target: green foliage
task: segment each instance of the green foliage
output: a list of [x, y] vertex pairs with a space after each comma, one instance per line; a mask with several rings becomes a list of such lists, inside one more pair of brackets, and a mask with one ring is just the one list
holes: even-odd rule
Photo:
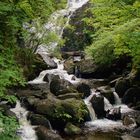
[[[32, 35], [23, 28], [23, 24], [28, 23], [30, 27], [31, 26], [31, 22], [38, 20], [40, 20], [39, 25], [40, 23], [40, 26], [46, 22], [51, 13], [58, 9], [62, 8], [66, 4], [66, 0], [62, 0], [58, 1], [54, 0], [1, 0], [0, 3], [0, 58], [0, 100], [3, 99], [8, 101], [9, 102], [13, 103], [16, 101], [16, 97], [6, 94], [6, 89], [11, 87], [20, 85], [24, 86], [25, 84], [25, 80], [24, 76], [26, 75], [27, 69], [31, 70], [33, 58], [33, 52], [35, 52], [30, 50], [33, 48], [28, 48], [28, 43], [31, 44], [34, 41], [33, 45], [35, 45], [35, 49], [40, 42], [40, 39], [39, 42], [36, 38], [32, 38]], [[14, 118], [9, 118], [11, 117], [3, 116], [0, 112], [0, 139], [5, 140], [9, 140], [16, 139], [15, 132], [17, 128], [17, 123]], [[56, 35], [52, 34], [45, 38], [44, 42], [52, 39]], [[26, 39], [29, 37], [31, 36], [30, 40], [34, 40], [31, 42]]]
[[0, 139], [3, 140], [16, 140], [19, 138], [15, 135], [17, 134], [15, 133], [17, 129], [19, 126], [17, 120], [16, 122], [16, 118], [12, 117], [10, 117], [4, 116], [0, 111]]
[[104, 0], [94, 0], [90, 2], [93, 3], [93, 7], [90, 8], [90, 13], [91, 11], [92, 15], [90, 18], [86, 18], [84, 19], [86, 26], [91, 26], [95, 29], [93, 30], [87, 30], [88, 34], [93, 37], [92, 38], [92, 45], [87, 48], [86, 49], [87, 54], [92, 56], [96, 63], [103, 65], [109, 65], [115, 60], [119, 58], [124, 55], [131, 56], [133, 61], [133, 65], [136, 69], [140, 67], [140, 38], [140, 33], [139, 35], [140, 29], [140, 2], [137, 0], [119, 0], [121, 1], [116, 0], [112, 0], [108, 1]]

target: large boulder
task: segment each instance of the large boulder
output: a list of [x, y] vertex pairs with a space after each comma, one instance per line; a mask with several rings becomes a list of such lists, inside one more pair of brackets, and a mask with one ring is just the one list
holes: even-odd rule
[[40, 126], [36, 128], [36, 132], [38, 137], [38, 140], [63, 140], [61, 136], [54, 131], [52, 130], [50, 130], [43, 126]]
[[130, 80], [125, 78], [122, 78], [118, 80], [115, 85], [115, 89], [116, 93], [120, 96], [118, 97], [123, 97], [123, 96], [128, 89], [130, 88], [131, 84], [130, 85]]
[[136, 119], [135, 118], [137, 126], [139, 126], [140, 128], [140, 115], [138, 115]]
[[63, 94], [77, 92], [75, 88], [70, 82], [63, 79], [55, 79], [51, 81], [50, 85], [50, 89], [51, 93], [52, 93], [57, 96]]
[[32, 64], [29, 64], [32, 66], [29, 66], [27, 65], [23, 67], [25, 78], [26, 76], [28, 80], [32, 80], [38, 76], [40, 72], [49, 68], [48, 66], [43, 59], [39, 54], [35, 54], [32, 61]]
[[125, 92], [125, 93], [122, 99], [122, 102], [126, 104], [128, 104], [132, 103], [134, 107], [137, 103], [138, 102], [140, 101], [140, 87], [134, 87], [129, 89]]
[[80, 128], [76, 126], [71, 123], [67, 123], [64, 130], [67, 135], [71, 135], [80, 134], [82, 131]]
[[98, 118], [101, 118], [105, 116], [104, 103], [104, 97], [101, 95], [94, 95], [91, 100], [92, 105]]
[[67, 59], [64, 64], [64, 69], [70, 74], [74, 74], [74, 71], [75, 65], [72, 59]]
[[140, 127], [138, 128], [131, 133], [132, 136], [138, 138], [140, 138]]
[[108, 99], [111, 104], [114, 104], [115, 102], [114, 96], [113, 92], [109, 86], [104, 86], [97, 88], [100, 92], [101, 94], [102, 95]]
[[131, 117], [127, 115], [123, 117], [123, 125], [128, 126], [134, 125], [136, 123], [134, 119]]
[[67, 94], [57, 96], [57, 98], [63, 100], [73, 98], [80, 99], [84, 96], [83, 95], [82, 93], [65, 93]]
[[84, 83], [80, 83], [77, 87], [77, 91], [84, 94], [84, 97], [88, 97], [91, 93], [91, 91], [89, 85], [88, 85]]
[[41, 125], [47, 127], [49, 129], [51, 129], [50, 126], [51, 128], [49, 120], [44, 116], [39, 114], [35, 114], [30, 112], [28, 115], [28, 120], [30, 120], [31, 124], [34, 125]]
[[68, 122], [76, 122], [78, 123], [84, 121], [85, 116], [87, 115], [88, 111], [82, 99], [77, 99], [73, 98], [62, 100], [60, 100], [51, 95], [46, 99], [39, 101], [41, 102], [36, 103], [36, 107], [35, 109], [38, 114], [46, 115], [48, 119], [53, 123], [51, 124], [57, 125], [55, 124], [60, 124], [61, 121], [63, 123], [61, 124]]
[[44, 78], [43, 77], [43, 81], [45, 81], [49, 83], [51, 83], [52, 80], [55, 80], [60, 79], [59, 75], [50, 74], [46, 74]]

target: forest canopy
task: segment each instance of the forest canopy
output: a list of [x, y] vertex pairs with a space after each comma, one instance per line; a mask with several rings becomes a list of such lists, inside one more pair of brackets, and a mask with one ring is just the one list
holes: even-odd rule
[[92, 44], [88, 47], [86, 49], [87, 54], [92, 56], [92, 57], [96, 63], [103, 65], [108, 65], [112, 64], [115, 60], [120, 58], [124, 56], [128, 56], [132, 58], [132, 63], [133, 67], [137, 69], [140, 68], [140, 1], [138, 0], [91, 0], [90, 2], [92, 6], [89, 10], [92, 16], [89, 18], [85, 18], [84, 20], [86, 24], [86, 26], [90, 26], [94, 28], [94, 32], [93, 30], [87, 30], [85, 31], [89, 33], [92, 38]]

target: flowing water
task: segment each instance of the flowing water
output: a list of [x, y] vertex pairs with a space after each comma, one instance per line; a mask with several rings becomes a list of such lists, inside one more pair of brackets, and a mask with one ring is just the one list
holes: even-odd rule
[[[68, 0], [66, 8], [55, 12], [50, 16], [49, 22], [44, 25], [44, 27], [43, 32], [37, 32], [36, 31], [35, 27], [31, 28], [30, 31], [31, 32], [36, 32], [36, 35], [38, 38], [42, 38], [44, 34], [44, 30], [46, 35], [49, 31], [53, 33], [54, 32], [60, 39], [62, 36], [64, 28], [68, 25], [70, 18], [75, 10], [76, 10], [81, 7], [89, 1], [87, 0]], [[37, 135], [36, 137], [35, 131], [28, 120], [27, 121], [27, 117], [28, 111], [22, 107], [21, 106], [20, 102], [18, 101], [15, 108], [10, 110], [16, 114], [20, 124], [20, 128], [17, 130], [17, 134], [21, 137], [22, 140], [37, 140]], [[75, 78], [75, 80], [72, 80], [73, 75], [68, 75], [67, 71], [65, 71], [63, 66], [63, 62], [61, 62], [57, 59], [55, 59], [53, 60], [57, 63], [58, 67], [57, 69], [48, 70], [42, 71], [38, 77], [32, 81], [27, 82], [29, 83], [36, 84], [41, 83], [45, 83], [43, 80], [44, 76], [47, 74], [52, 74], [59, 75], [60, 78], [65, 79], [69, 81], [74, 84], [75, 82], [76, 84], [79, 80]], [[52, 50], [56, 47], [58, 43], [56, 42], [50, 42], [49, 45], [46, 46], [45, 44], [40, 45], [38, 48], [36, 53], [40, 54], [46, 63], [50, 65], [52, 64], [52, 60], [50, 59], [49, 54], [50, 49]], [[62, 26], [61, 21], [59, 25], [59, 19], [63, 18], [66, 17], [66, 21]], [[46, 32], [47, 30], [47, 33]]]
[[[32, 84], [36, 84], [45, 83], [44, 78], [46, 74], [50, 74], [59, 75], [60, 78], [63, 79], [67, 80], [73, 84], [79, 83], [81, 79], [74, 77], [74, 75], [70, 75], [64, 70], [64, 66], [63, 64], [64, 62], [57, 59], [56, 58], [50, 59], [49, 54], [49, 48], [53, 49], [57, 46], [58, 42], [52, 42], [48, 45], [50, 46], [43, 45], [45, 44], [40, 45], [37, 51], [43, 58], [44, 60], [47, 64], [51, 61], [50, 66], [53, 60], [56, 63], [58, 67], [56, 69], [46, 70], [42, 71], [37, 78], [33, 80], [28, 82], [28, 83]], [[49, 22], [45, 24], [45, 28], [50, 31], [56, 33], [61, 39], [63, 32], [64, 28], [68, 25], [70, 18], [75, 10], [81, 7], [89, 1], [87, 0], [68, 0], [67, 6], [66, 9], [61, 10], [56, 12], [51, 15]], [[112, 131], [112, 130], [117, 128], [126, 129], [125, 125], [124, 127], [121, 121], [114, 121], [106, 119], [97, 119], [95, 112], [90, 101], [91, 100], [93, 96], [99, 96], [100, 93], [95, 91], [93, 88], [91, 91], [91, 95], [85, 99], [84, 100], [85, 104], [86, 104], [90, 114], [91, 120], [90, 122], [86, 122], [85, 125], [91, 129], [96, 130], [100, 130], [104, 132], [107, 131]], [[17, 102], [16, 108], [11, 110], [15, 113], [20, 123], [20, 129], [17, 131], [20, 135], [22, 140], [37, 140], [34, 129], [33, 128], [27, 120], [27, 111], [23, 108], [21, 107], [19, 102]], [[111, 105], [107, 98], [104, 97], [104, 100], [105, 110], [112, 109], [110, 108], [122, 106], [121, 107], [121, 113], [132, 111], [132, 110], [127, 107], [126, 105], [122, 105], [119, 97], [116, 92], [113, 92], [115, 100], [115, 105]], [[67, 19], [63, 26], [60, 24], [58, 24], [58, 19], [61, 17], [67, 17]], [[103, 139], [103, 137], [98, 139], [100, 140], [104, 140]], [[90, 136], [86, 139], [90, 140]], [[97, 136], [95, 136], [97, 139], [95, 140], [98, 140]], [[112, 139], [110, 138], [110, 140], [114, 140]], [[91, 139], [92, 140], [93, 136]]]
[[21, 107], [21, 105], [19, 101], [17, 101], [16, 107], [10, 110], [13, 111], [15, 113], [19, 121], [20, 127], [17, 131], [17, 133], [21, 138], [23, 140], [37, 140], [37, 137], [33, 128], [30, 124], [31, 123], [27, 120], [27, 116], [28, 112], [25, 108]]

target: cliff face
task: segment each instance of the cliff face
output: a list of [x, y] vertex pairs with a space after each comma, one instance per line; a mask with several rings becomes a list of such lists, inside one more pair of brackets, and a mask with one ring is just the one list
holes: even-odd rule
[[84, 32], [86, 28], [91, 28], [86, 26], [85, 27], [83, 19], [90, 16], [90, 13], [88, 11], [88, 7], [90, 6], [88, 2], [87, 4], [86, 4], [81, 8], [75, 11], [75, 12], [72, 16], [69, 24], [71, 25], [66, 28], [65, 29], [63, 35], [63, 37], [65, 40], [66, 41], [64, 47], [63, 45], [63, 50], [66, 51], [73, 51], [82, 50], [88, 45], [91, 43], [91, 39], [89, 35]]

